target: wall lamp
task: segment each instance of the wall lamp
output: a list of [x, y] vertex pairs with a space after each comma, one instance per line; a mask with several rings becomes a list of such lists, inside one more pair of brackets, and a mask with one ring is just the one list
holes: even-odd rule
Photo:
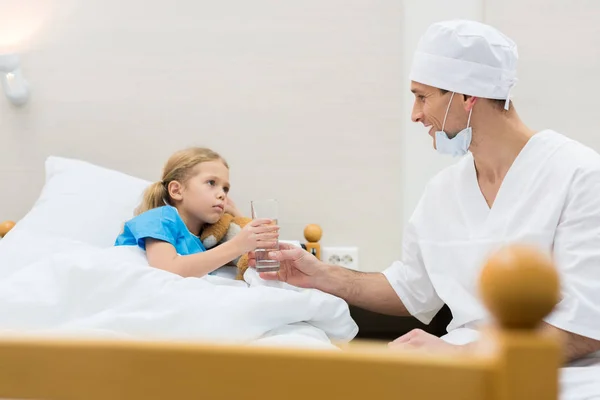
[[29, 84], [24, 78], [20, 66], [20, 60], [17, 54], [0, 54], [0, 79], [5, 95], [12, 104], [16, 106], [22, 106], [27, 102], [30, 96]]

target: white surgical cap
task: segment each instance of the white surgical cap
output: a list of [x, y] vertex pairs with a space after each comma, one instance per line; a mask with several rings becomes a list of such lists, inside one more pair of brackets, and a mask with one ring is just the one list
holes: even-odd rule
[[517, 81], [516, 68], [518, 57], [517, 46], [512, 40], [493, 27], [474, 21], [454, 20], [436, 23], [430, 26], [420, 40], [414, 58], [410, 78], [413, 81], [449, 91], [482, 98], [506, 100], [505, 109], [509, 108], [510, 92]]

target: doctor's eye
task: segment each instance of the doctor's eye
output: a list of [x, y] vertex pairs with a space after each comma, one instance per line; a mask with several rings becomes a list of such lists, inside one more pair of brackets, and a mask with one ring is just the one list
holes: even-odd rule
[[419, 101], [424, 102], [425, 102], [426, 98], [424, 95], [418, 95], [417, 98]]

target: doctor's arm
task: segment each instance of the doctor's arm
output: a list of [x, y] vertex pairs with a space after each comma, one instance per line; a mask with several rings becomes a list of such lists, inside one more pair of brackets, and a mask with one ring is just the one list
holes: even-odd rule
[[[366, 273], [354, 271], [338, 266], [326, 264], [316, 258], [311, 254], [300, 248], [288, 244], [280, 243], [280, 251], [272, 253], [269, 256], [280, 261], [280, 270], [276, 273], [267, 272], [261, 273], [261, 277], [266, 280], [279, 280], [298, 287], [317, 289], [344, 299], [351, 304], [371, 311], [398, 316], [406, 316], [410, 314], [404, 305], [384, 274], [380, 273]], [[254, 267], [256, 263], [253, 253], [249, 253], [249, 265]]]
[[561, 294], [562, 298], [548, 318], [544, 319], [548, 328], [562, 335], [565, 356], [568, 361], [572, 361], [594, 352], [600, 350], [600, 293], [597, 289], [600, 285], [600, 196], [600, 169], [593, 169], [580, 172], [575, 175], [555, 233], [553, 254], [561, 279]]
[[366, 273], [349, 270], [345, 268], [333, 265], [322, 265], [320, 277], [317, 281], [315, 288], [342, 298], [351, 304], [373, 312], [397, 316], [406, 316], [410, 315], [406, 308], [386, 278], [382, 273]]
[[[415, 329], [390, 343], [390, 347], [394, 349], [420, 349], [432, 352], [457, 352], [464, 353], [479, 352], [479, 340], [465, 345], [454, 345], [446, 342], [440, 338], [423, 331], [419, 329]], [[560, 338], [562, 344], [564, 361], [567, 363], [580, 359], [588, 355], [600, 350], [600, 341], [566, 331], [555, 327], [547, 323], [543, 323], [543, 329], [547, 329]]]
[[[380, 273], [368, 273], [351, 270], [338, 266], [324, 263], [302, 249], [285, 244], [280, 244], [281, 250], [269, 256], [280, 261], [280, 273], [262, 273], [261, 278], [269, 280], [280, 280], [299, 287], [314, 288], [341, 298], [351, 304], [373, 312], [397, 316], [413, 316], [427, 325], [444, 304], [437, 294], [427, 272], [422, 258], [414, 221], [422, 219], [426, 214], [421, 200], [418, 205], [404, 232], [403, 243], [403, 261], [397, 261]], [[249, 266], [255, 265], [253, 254], [249, 255]]]
[[544, 327], [557, 334], [562, 338], [563, 354], [566, 361], [569, 362], [579, 359], [597, 351], [600, 351], [600, 341], [563, 330], [544, 322]]

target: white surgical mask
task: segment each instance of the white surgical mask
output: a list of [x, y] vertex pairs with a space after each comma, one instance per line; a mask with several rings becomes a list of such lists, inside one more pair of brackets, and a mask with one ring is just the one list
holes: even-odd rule
[[449, 138], [444, 129], [450, 106], [455, 93], [453, 92], [447, 108], [443, 123], [442, 130], [435, 132], [436, 150], [441, 154], [450, 155], [454, 157], [464, 156], [467, 153], [471, 143], [472, 137], [472, 129], [469, 125], [472, 112], [472, 107], [470, 111], [466, 128], [457, 133], [453, 138]]

